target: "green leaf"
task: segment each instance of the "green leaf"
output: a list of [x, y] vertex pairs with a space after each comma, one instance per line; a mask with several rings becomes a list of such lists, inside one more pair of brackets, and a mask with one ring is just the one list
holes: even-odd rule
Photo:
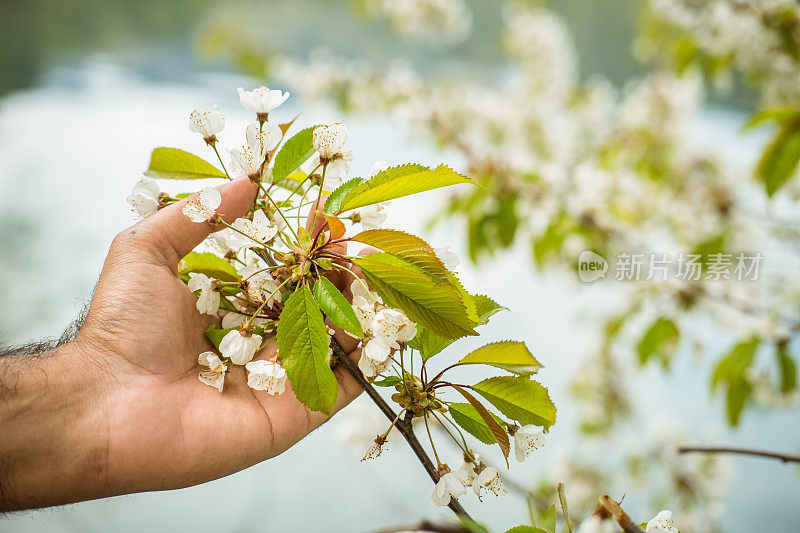
[[160, 147], [153, 150], [149, 166], [144, 174], [149, 177], [154, 178], [192, 180], [196, 179], [227, 178], [226, 174], [218, 169], [214, 165], [195, 155], [180, 149]]
[[764, 184], [767, 195], [771, 198], [794, 174], [800, 161], [800, 129], [794, 122], [783, 127], [767, 146], [756, 168], [756, 175]]
[[497, 418], [492, 415], [481, 402], [477, 400], [474, 396], [461, 387], [453, 384], [452, 387], [468, 400], [469, 404], [474, 408], [485, 424], [486, 424], [495, 440], [498, 444], [503, 454], [508, 467], [508, 458], [510, 451], [510, 443], [507, 432], [500, 424]]
[[662, 365], [666, 369], [669, 365], [670, 357], [676, 346], [679, 338], [679, 332], [675, 323], [670, 319], [666, 317], [659, 317], [654, 321], [641, 338], [637, 346], [637, 350], [639, 363], [643, 365], [647, 363], [653, 356], [657, 356], [661, 359]]
[[286, 178], [295, 171], [314, 154], [315, 150], [312, 143], [313, 131], [316, 126], [311, 126], [300, 131], [293, 136], [284, 143], [280, 150], [275, 156], [273, 167], [273, 180], [276, 181]]
[[711, 384], [712, 390], [717, 387], [720, 383], [731, 383], [744, 378], [745, 373], [753, 361], [758, 347], [761, 341], [759, 338], [755, 337], [745, 341], [741, 342], [737, 344], [724, 356], [719, 361], [713, 372]]
[[472, 389], [476, 391], [506, 416], [524, 425], [529, 424], [548, 427], [554, 424], [556, 419], [556, 409], [550, 398], [546, 388], [536, 382], [523, 377], [504, 376], [488, 378], [474, 385]]
[[[439, 353], [456, 340], [443, 337], [438, 335], [423, 327], [418, 326], [418, 332], [414, 339], [409, 343], [410, 347], [419, 351], [423, 359], [426, 360]], [[502, 310], [507, 308], [501, 306], [487, 296], [481, 295], [477, 295], [472, 297], [476, 307], [476, 311], [481, 324], [486, 324], [493, 315]]]
[[358, 185], [364, 182], [364, 178], [354, 178], [347, 181], [334, 190], [328, 197], [325, 203], [324, 212], [328, 214], [336, 214], [340, 212], [341, 203], [349, 192]]
[[380, 380], [373, 381], [371, 385], [382, 387], [392, 387], [403, 381], [397, 376], [388, 376]]
[[351, 189], [342, 201], [336, 213], [342, 212], [438, 188], [461, 183], [474, 183], [472, 180], [456, 172], [444, 164], [433, 169], [417, 164], [406, 164], [385, 170], [368, 180]]
[[234, 267], [226, 260], [212, 253], [203, 253], [191, 252], [178, 263], [178, 275], [186, 282], [189, 278], [188, 273], [201, 273], [217, 280], [231, 282], [238, 281], [239, 277]]
[[788, 107], [790, 108], [784, 108], [762, 109], [753, 114], [744, 127], [744, 129], [751, 129], [769, 121], [783, 125], [796, 119], [800, 118], [800, 112], [795, 108]]
[[505, 533], [549, 533], [547, 530], [534, 526], [523, 525], [519, 525], [507, 530]]
[[320, 308], [336, 326], [360, 338], [364, 338], [364, 333], [352, 306], [335, 286], [327, 278], [321, 277], [314, 285], [314, 296]]
[[461, 515], [457, 515], [457, 516], [463, 527], [468, 533], [492, 533], [486, 526], [475, 521], [470, 518]]
[[555, 531], [556, 523], [556, 513], [555, 504], [548, 508], [548, 509], [541, 513], [541, 517], [540, 521], [543, 529], [546, 531]]
[[400, 258], [418, 267], [430, 275], [444, 281], [449, 281], [449, 272], [428, 243], [419, 237], [402, 231], [387, 229], [372, 229], [358, 233], [350, 239], [368, 245]]
[[286, 302], [278, 323], [277, 336], [278, 351], [295, 395], [299, 400], [312, 410], [329, 414], [336, 400], [338, 393], [337, 382], [328, 360], [329, 340], [322, 314], [308, 285], [304, 285], [291, 294]]
[[492, 366], [521, 375], [529, 375], [538, 371], [542, 366], [531, 353], [523, 342], [511, 341], [501, 341], [485, 345], [471, 352], [459, 361], [456, 365], [483, 364]]
[[780, 388], [781, 392], [786, 393], [793, 391], [797, 387], [798, 375], [798, 370], [796, 362], [788, 352], [788, 343], [779, 343], [776, 350], [776, 355], [778, 362], [780, 377]]
[[728, 422], [733, 426], [737, 426], [744, 408], [749, 398], [752, 391], [750, 383], [745, 378], [741, 378], [730, 383], [726, 395], [726, 401]]
[[399, 258], [385, 253], [376, 253], [354, 260], [355, 264], [361, 269], [370, 285], [383, 299], [388, 306], [400, 308], [413, 321], [444, 337], [453, 338], [477, 334], [464, 306], [459, 292], [448, 283], [435, 279], [418, 267]]
[[[452, 416], [453, 420], [461, 427], [483, 443], [491, 445], [496, 443], [497, 441], [489, 427], [479, 412], [470, 403], [463, 403], [455, 402], [448, 404], [448, 411]], [[499, 418], [490, 413], [499, 424], [502, 422]]]

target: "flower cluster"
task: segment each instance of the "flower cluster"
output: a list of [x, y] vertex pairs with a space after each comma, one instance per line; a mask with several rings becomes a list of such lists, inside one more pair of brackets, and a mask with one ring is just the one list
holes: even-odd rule
[[398, 33], [410, 39], [420, 39], [432, 44], [445, 44], [452, 45], [461, 42], [469, 35], [472, 24], [472, 13], [463, 0], [367, 0], [365, 4], [368, 13], [374, 16], [385, 16], [394, 27]]

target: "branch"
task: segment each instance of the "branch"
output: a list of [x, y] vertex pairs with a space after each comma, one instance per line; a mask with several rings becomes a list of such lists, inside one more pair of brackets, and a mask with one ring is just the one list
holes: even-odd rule
[[747, 455], [765, 458], [777, 459], [784, 463], [795, 462], [800, 464], [800, 456], [760, 450], [731, 447], [712, 447], [686, 446], [684, 447], [679, 447], [677, 451], [682, 454], [695, 452], [712, 454], [725, 453]]
[[417, 525], [409, 527], [400, 527], [383, 530], [376, 533], [410, 533], [414, 532], [419, 533], [470, 533], [467, 529], [458, 524], [444, 525], [435, 524], [427, 521], [424, 521]]
[[[363, 375], [358, 367], [344, 351], [335, 339], [332, 339], [332, 348], [339, 361], [360, 385], [377, 406], [392, 423], [398, 417], [392, 408], [383, 398]], [[433, 482], [437, 483], [440, 478], [437, 468], [429, 457], [414, 433], [411, 422], [414, 414], [408, 411], [405, 417], [397, 421], [395, 426], [405, 439]], [[455, 497], [451, 499], [448, 506], [456, 515], [472, 519]]]
[[624, 533], [646, 533], [638, 525], [633, 522], [627, 513], [624, 512], [618, 503], [612, 499], [607, 495], [603, 495], [599, 499], [602, 508], [610, 514], [618, 523], [623, 529]]

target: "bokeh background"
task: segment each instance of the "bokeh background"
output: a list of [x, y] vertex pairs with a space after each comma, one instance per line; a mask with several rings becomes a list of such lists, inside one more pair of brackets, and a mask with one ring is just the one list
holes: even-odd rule
[[[0, 27], [4, 43], [0, 59], [0, 263], [4, 282], [0, 297], [0, 341], [10, 344], [59, 335], [89, 298], [112, 237], [137, 219], [124, 200], [144, 169], [153, 146], [179, 146], [205, 156], [202, 139], [188, 131], [188, 114], [197, 105], [220, 104], [231, 132], [250, 119], [238, 104], [235, 87], [274, 84], [298, 94], [278, 111], [287, 120], [300, 111], [302, 124], [346, 120], [356, 158], [352, 175], [363, 175], [376, 160], [446, 162], [460, 169], [468, 164], [460, 152], [420, 134], [411, 121], [380, 113], [347, 114], [336, 98], [309, 97], [307, 89], [273, 79], [276, 56], [305, 58], [320, 47], [375, 67], [401, 58], [426, 76], [468, 75], [490, 87], [508, 68], [502, 48], [503, 14], [493, 2], [470, 1], [471, 35], [446, 45], [400, 36], [384, 18], [372, 16], [364, 2], [295, 0], [252, 3], [190, 0], [128, 2], [121, 0], [0, 0]], [[625, 421], [599, 440], [581, 430], [587, 407], [576, 395], [574, 382], [604, 337], [605, 319], [624, 303], [628, 292], [613, 283], [586, 286], [577, 282], [574, 269], [538, 267], [524, 241], [470, 263], [466, 222], [458, 218], [427, 226], [448, 200], [445, 193], [392, 202], [387, 225], [424, 234], [434, 246], [450, 245], [464, 260], [458, 270], [468, 289], [491, 295], [508, 307], [485, 332], [495, 338], [521, 337], [547, 367], [539, 374], [559, 409], [545, 449], [506, 475], [514, 484], [546, 497], [554, 482], [565, 481], [577, 517], [588, 509], [579, 502], [603, 492], [625, 497], [628, 511], [644, 521], [663, 507], [672, 508], [683, 531], [796, 531], [800, 518], [800, 471], [795, 467], [758, 459], [726, 458], [706, 466], [682, 458], [647, 455], [651, 450], [677, 443], [726, 444], [797, 452], [800, 441], [800, 416], [795, 402], [776, 409], [753, 405], [734, 428], [726, 421], [724, 397], [709, 392], [710, 361], [736, 338], [703, 322], [695, 325], [703, 350], [686, 341], [675, 348], [668, 371], [659, 365], [620, 364], [616, 380], [636, 409], [619, 414]], [[430, 483], [399, 441], [377, 461], [359, 462], [380, 419], [363, 399], [284, 455], [224, 479], [186, 490], [133, 495], [2, 517], [0, 531], [370, 531], [427, 518], [446, 519], [448, 514], [430, 503]], [[634, 55], [642, 4], [632, 0], [561, 0], [548, 6], [565, 23], [575, 43], [581, 80], [600, 74], [619, 90], [647, 69]], [[737, 86], [724, 93], [712, 92], [706, 105], [692, 118], [691, 143], [713, 147], [736, 165], [752, 167], [768, 139], [764, 132], [741, 132], [757, 97], [750, 88]], [[525, 495], [513, 490], [507, 497], [482, 503], [463, 498], [472, 515], [499, 531], [530, 519]], [[704, 482], [699, 504], [674, 502], [663, 481], [673, 473], [660, 471], [659, 461], [670, 462], [685, 478]], [[789, 257], [781, 268], [797, 274], [798, 264]], [[495, 452], [486, 450], [486, 458], [499, 462]]]

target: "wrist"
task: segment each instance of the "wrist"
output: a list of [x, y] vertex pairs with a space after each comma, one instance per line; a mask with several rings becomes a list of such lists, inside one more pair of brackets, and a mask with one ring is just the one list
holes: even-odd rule
[[87, 348], [77, 340], [45, 353], [0, 358], [0, 396], [4, 397], [0, 405], [0, 426], [4, 429], [0, 444], [0, 511], [58, 505], [107, 495], [106, 466], [108, 439], [104, 416], [107, 395], [100, 371]]

